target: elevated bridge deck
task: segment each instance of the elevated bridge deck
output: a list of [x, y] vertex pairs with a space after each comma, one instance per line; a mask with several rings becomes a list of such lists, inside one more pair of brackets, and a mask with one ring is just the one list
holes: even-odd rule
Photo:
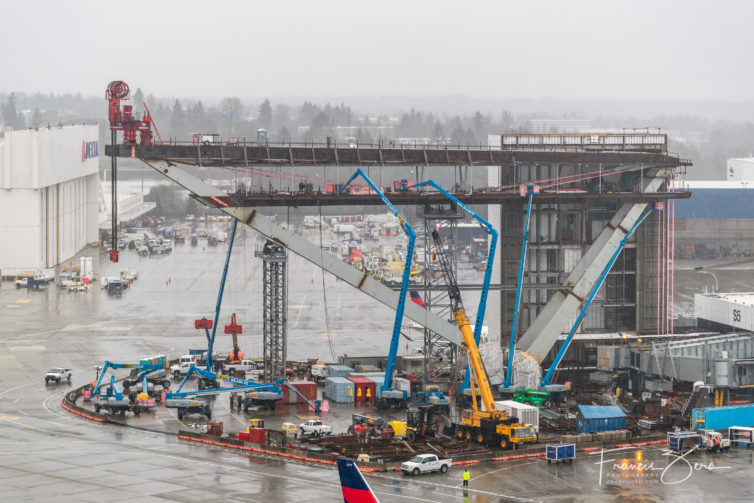
[[585, 150], [581, 151], [548, 149], [534, 150], [529, 147], [519, 150], [466, 147], [421, 147], [381, 146], [361, 147], [291, 144], [236, 144], [232, 145], [210, 144], [171, 144], [135, 145], [122, 144], [105, 146], [106, 155], [129, 158], [137, 158], [147, 161], [170, 161], [183, 164], [197, 165], [238, 166], [258, 165], [319, 166], [327, 165], [362, 166], [376, 165], [381, 166], [421, 165], [452, 166], [481, 166], [546, 163], [587, 164], [607, 166], [628, 165], [640, 165], [660, 167], [687, 166], [692, 163], [673, 155], [653, 151]]

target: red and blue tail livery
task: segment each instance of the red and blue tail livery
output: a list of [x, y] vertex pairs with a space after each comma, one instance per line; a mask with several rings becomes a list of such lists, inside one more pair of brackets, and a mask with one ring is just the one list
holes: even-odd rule
[[425, 304], [418, 291], [414, 290], [410, 291], [410, 298], [413, 302], [422, 307], [425, 307]]
[[379, 503], [377, 499], [353, 460], [340, 457], [336, 459], [339, 472], [344, 500], [345, 503]]

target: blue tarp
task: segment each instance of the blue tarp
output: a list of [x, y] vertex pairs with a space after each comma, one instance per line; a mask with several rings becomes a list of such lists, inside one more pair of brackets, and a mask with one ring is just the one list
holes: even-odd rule
[[585, 419], [602, 419], [623, 418], [627, 416], [619, 406], [598, 406], [578, 405], [579, 409], [582, 415]]

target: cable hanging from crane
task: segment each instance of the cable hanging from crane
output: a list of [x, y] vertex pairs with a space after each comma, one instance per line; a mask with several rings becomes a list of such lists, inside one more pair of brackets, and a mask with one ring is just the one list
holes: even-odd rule
[[[332, 340], [329, 320], [327, 302], [325, 279], [324, 269], [321, 268], [323, 298], [323, 302], [327, 337], [332, 358], [334, 363], [337, 363], [337, 360]], [[322, 206], [319, 204], [319, 231], [320, 245], [321, 263], [323, 260], [323, 241], [322, 218]]]

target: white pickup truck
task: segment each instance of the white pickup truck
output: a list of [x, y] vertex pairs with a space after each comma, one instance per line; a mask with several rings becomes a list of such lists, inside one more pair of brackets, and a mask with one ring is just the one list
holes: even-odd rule
[[52, 382], [60, 383], [63, 380], [71, 381], [71, 369], [63, 368], [51, 368], [44, 376], [46, 385]]
[[186, 355], [181, 357], [180, 361], [176, 364], [172, 365], [169, 370], [171, 375], [176, 379], [187, 374], [192, 365], [196, 367], [196, 361], [193, 355]]
[[332, 433], [332, 427], [328, 425], [323, 424], [321, 420], [309, 420], [299, 426], [299, 431], [302, 435], [305, 434], [311, 434], [315, 436], [319, 436]]
[[434, 454], [422, 454], [416, 456], [409, 461], [402, 463], [401, 467], [401, 471], [405, 474], [417, 475], [425, 473], [437, 472], [446, 473], [451, 466], [452, 468], [452, 459], [439, 458]]

